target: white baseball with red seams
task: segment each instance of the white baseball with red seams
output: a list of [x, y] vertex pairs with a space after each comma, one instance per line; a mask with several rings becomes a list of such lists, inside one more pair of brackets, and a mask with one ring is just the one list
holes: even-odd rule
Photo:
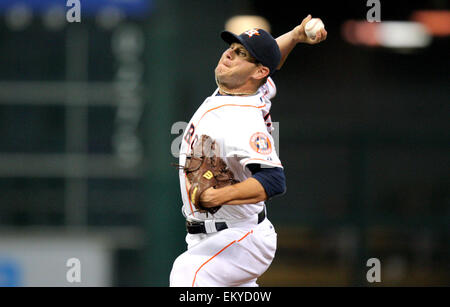
[[320, 18], [313, 18], [305, 24], [305, 32], [308, 37], [312, 39], [314, 39], [316, 35], [317, 31], [319, 31], [322, 29], [324, 29], [324, 24]]
[[[198, 212], [190, 201], [187, 191], [184, 171], [180, 169], [179, 176], [183, 204], [182, 211], [187, 220], [193, 222], [205, 222], [205, 226], [211, 227], [211, 221], [225, 222], [231, 227], [217, 232], [205, 234], [186, 234], [187, 250], [175, 260], [170, 276], [170, 286], [180, 287], [203, 286], [257, 286], [256, 279], [267, 270], [275, 256], [277, 235], [273, 226], [266, 217], [263, 222], [258, 223], [258, 213], [266, 209], [264, 201], [254, 204], [229, 206], [223, 205], [215, 214]], [[271, 134], [273, 128], [270, 116], [271, 100], [277, 92], [272, 79], [268, 78], [267, 83], [261, 87], [254, 96], [217, 96], [218, 89], [203, 102], [190, 121], [183, 136], [180, 152], [179, 164], [183, 166], [194, 142], [204, 134], [211, 136], [219, 144], [222, 157], [236, 178], [241, 182], [253, 176], [246, 166], [253, 163], [272, 167], [283, 167], [276, 152], [275, 143]]]

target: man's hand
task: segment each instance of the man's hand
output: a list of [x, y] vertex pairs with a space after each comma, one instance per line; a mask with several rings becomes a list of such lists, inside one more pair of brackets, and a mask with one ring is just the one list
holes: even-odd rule
[[313, 45], [317, 44], [323, 41], [327, 38], [327, 31], [324, 29], [317, 31], [316, 36], [314, 39], [309, 38], [305, 33], [305, 29], [306, 23], [312, 19], [311, 15], [309, 15], [304, 19], [303, 19], [302, 23], [290, 31], [278, 37], [276, 40], [281, 52], [281, 59], [277, 69], [281, 69], [290, 53], [298, 43], [303, 43]]
[[317, 44], [323, 41], [327, 38], [327, 32], [324, 28], [316, 32], [316, 36], [313, 40], [306, 35], [305, 30], [306, 23], [312, 19], [312, 15], [308, 15], [305, 19], [303, 19], [302, 23], [293, 29], [291, 33], [292, 37], [293, 40], [298, 43], [304, 43], [312, 45]]
[[203, 207], [208, 208], [214, 207], [219, 205], [223, 205], [223, 203], [220, 203], [220, 198], [219, 200], [217, 196], [220, 195], [216, 192], [219, 190], [214, 188], [209, 188], [202, 193], [200, 197], [200, 203], [201, 203]]
[[[218, 189], [210, 188], [209, 188], [202, 193], [200, 197], [200, 201], [203, 207], [208, 208], [217, 206], [222, 204], [215, 202], [214, 203], [215, 196], [214, 192]], [[189, 191], [191, 187], [191, 184], [187, 178], [186, 176], [185, 178], [185, 182], [187, 191]]]

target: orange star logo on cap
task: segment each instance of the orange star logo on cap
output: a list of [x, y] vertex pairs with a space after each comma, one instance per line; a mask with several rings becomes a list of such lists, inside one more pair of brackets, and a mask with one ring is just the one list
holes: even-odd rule
[[253, 30], [249, 30], [244, 33], [247, 34], [250, 38], [254, 35], [260, 36], [259, 35], [261, 34], [258, 31], [258, 29], [251, 29]]

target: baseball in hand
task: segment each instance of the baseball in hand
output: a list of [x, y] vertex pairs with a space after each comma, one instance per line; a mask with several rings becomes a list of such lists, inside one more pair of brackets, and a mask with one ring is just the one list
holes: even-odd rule
[[305, 32], [308, 37], [312, 39], [315, 39], [316, 34], [318, 30], [324, 29], [324, 25], [321, 19], [317, 18], [313, 18], [305, 24]]

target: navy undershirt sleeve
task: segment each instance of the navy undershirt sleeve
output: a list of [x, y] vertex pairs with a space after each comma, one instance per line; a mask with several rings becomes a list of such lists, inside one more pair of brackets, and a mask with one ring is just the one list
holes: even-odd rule
[[283, 194], [286, 192], [286, 181], [284, 172], [282, 168], [275, 167], [273, 168], [262, 168], [260, 164], [250, 164], [246, 166], [248, 167], [252, 174], [252, 177], [259, 181], [264, 188], [269, 200], [275, 196]]

